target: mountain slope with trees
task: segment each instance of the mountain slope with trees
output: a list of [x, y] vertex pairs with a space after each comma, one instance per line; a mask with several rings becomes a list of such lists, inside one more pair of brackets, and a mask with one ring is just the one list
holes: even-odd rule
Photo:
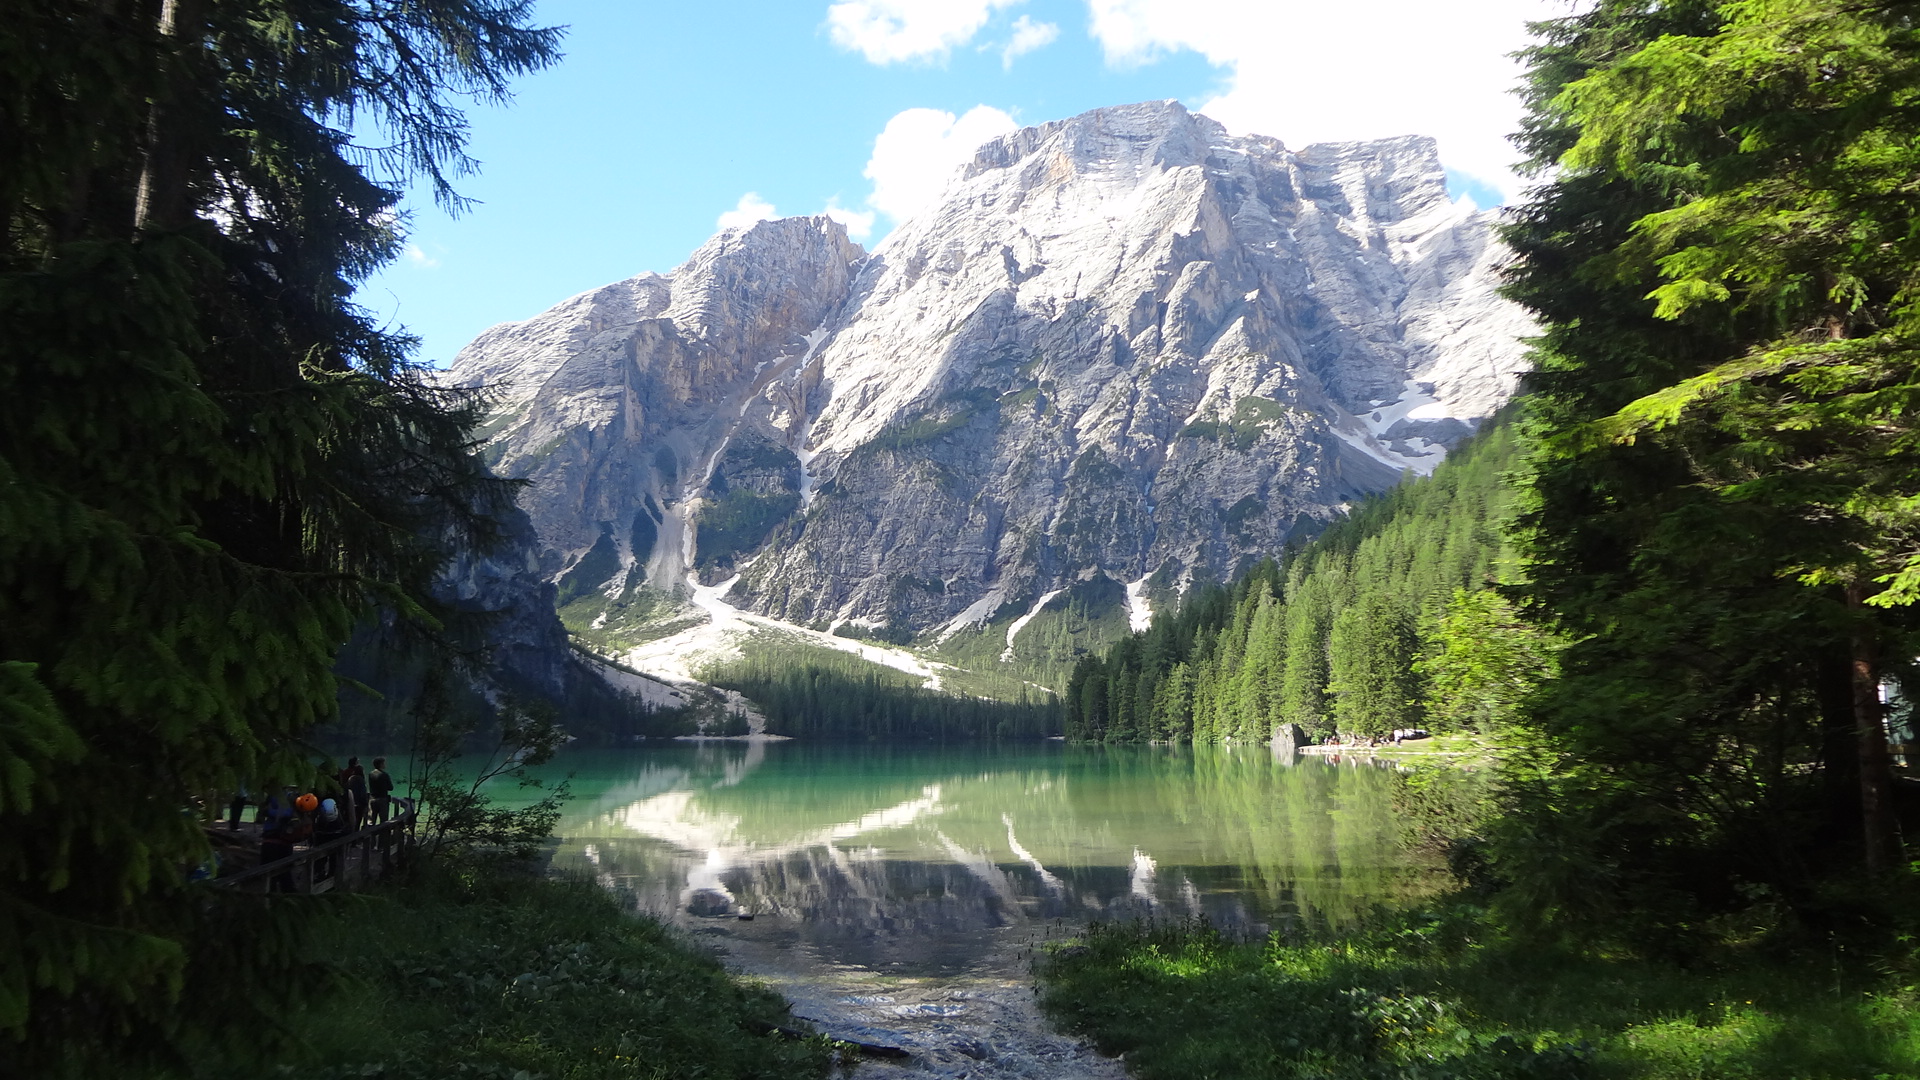
[[[1496, 844], [1512, 908], [1544, 923], [1681, 927], [1765, 900], [1808, 912], [1857, 867], [1877, 875], [1903, 864], [1902, 820], [1920, 801], [1891, 765], [1882, 688], [1911, 685], [1919, 647], [1920, 549], [1912, 541], [1920, 492], [1920, 272], [1915, 137], [1920, 128], [1920, 9], [1911, 4], [1776, 0], [1723, 4], [1617, 1], [1538, 27], [1521, 145], [1544, 180], [1504, 232], [1517, 257], [1508, 288], [1544, 325], [1516, 423], [1434, 474], [1364, 508], [1318, 541], [1211, 594], [1075, 673], [1067, 730], [1086, 739], [1259, 739], [1288, 722], [1315, 736], [1503, 719], [1528, 750], [1504, 774], [1509, 810]], [[1502, 541], [1498, 506], [1510, 506], [1513, 526]]]
[[1416, 479], [1368, 502], [1310, 542], [1256, 567], [1230, 586], [1205, 587], [1103, 655], [1082, 659], [1065, 694], [1068, 737], [1093, 741], [1265, 741], [1282, 725], [1295, 725], [1316, 741], [1338, 732], [1370, 737], [1441, 721], [1474, 727], [1485, 708], [1485, 690], [1465, 664], [1465, 648], [1474, 641], [1530, 641], [1538, 635], [1517, 625], [1492, 587], [1503, 563], [1503, 519], [1513, 498], [1505, 477], [1518, 461], [1520, 447], [1513, 426], [1502, 422], [1459, 449], [1429, 477]]
[[[1440, 624], [1441, 667], [1422, 659], [1429, 700], [1500, 718], [1499, 813], [1482, 818], [1453, 901], [1328, 941], [1227, 943], [1205, 928], [1112, 928], [1047, 971], [1053, 1013], [1152, 1076], [1699, 1076], [1913, 1077], [1920, 1050], [1915, 993], [1916, 868], [1904, 836], [1920, 826], [1915, 776], [1891, 761], [1886, 691], [1911, 699], [1920, 649], [1920, 548], [1912, 541], [1920, 494], [1920, 183], [1920, 4], [1882, 0], [1604, 0], [1534, 28], [1520, 144], [1540, 182], [1503, 233], [1517, 255], [1508, 291], [1542, 320], [1523, 402], [1510, 543], [1517, 571], [1503, 589], [1466, 594]], [[1298, 1039], [1272, 1016], [1324, 1017], [1326, 1039]], [[1234, 620], [1223, 603], [1210, 620], [1216, 636]]]

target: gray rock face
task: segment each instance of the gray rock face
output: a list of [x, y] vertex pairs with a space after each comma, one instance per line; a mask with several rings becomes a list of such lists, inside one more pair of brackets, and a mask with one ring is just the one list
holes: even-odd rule
[[492, 328], [459, 354], [450, 378], [501, 389], [490, 449], [499, 472], [533, 481], [522, 501], [539, 531], [543, 572], [559, 577], [599, 547], [588, 575], [609, 598], [644, 581], [663, 588], [735, 577], [728, 601], [799, 624], [886, 627], [900, 637], [1030, 614], [1071, 584], [1108, 577], [1135, 602], [1230, 573], [1246, 559], [1277, 552], [1295, 530], [1337, 517], [1351, 501], [1430, 467], [1510, 396], [1521, 368], [1525, 315], [1494, 293], [1503, 256], [1488, 215], [1450, 202], [1433, 140], [1417, 137], [1290, 149], [1264, 137], [1239, 137], [1170, 101], [1103, 109], [990, 141], [955, 176], [937, 205], [901, 226], [869, 256], [827, 218], [789, 218], [720, 233], [671, 275], [644, 275], [572, 299], [530, 321]]
[[538, 538], [526, 514], [514, 512], [503, 523], [502, 543], [492, 553], [466, 553], [443, 569], [437, 591], [441, 600], [459, 611], [481, 617], [479, 644], [491, 650], [489, 669], [501, 689], [539, 699], [559, 702], [567, 697], [571, 680], [579, 678], [565, 629], [553, 615], [554, 586], [538, 572]]
[[634, 537], [651, 534], [676, 556], [681, 536], [660, 534], [668, 514], [693, 492], [703, 492], [714, 460], [738, 424], [737, 404], [790, 373], [797, 341], [819, 326], [847, 294], [853, 268], [863, 254], [838, 225], [821, 218], [763, 222], [745, 234], [729, 229], [712, 239], [671, 275], [646, 274], [570, 299], [534, 320], [491, 328], [461, 351], [450, 374], [455, 383], [496, 387], [501, 395], [488, 431], [490, 459], [497, 473], [533, 481], [520, 502], [539, 528], [545, 567], [555, 574], [609, 535], [623, 564], [635, 561]]

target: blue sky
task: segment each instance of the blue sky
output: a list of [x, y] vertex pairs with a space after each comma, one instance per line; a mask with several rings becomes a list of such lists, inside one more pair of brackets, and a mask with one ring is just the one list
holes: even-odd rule
[[421, 193], [409, 198], [409, 253], [360, 289], [360, 302], [422, 337], [421, 359], [443, 365], [476, 333], [497, 322], [528, 318], [570, 295], [644, 271], [669, 271], [727, 221], [837, 209], [869, 247], [928, 197], [961, 154], [1002, 130], [1130, 101], [1176, 98], [1240, 131], [1259, 131], [1299, 147], [1314, 141], [1421, 132], [1438, 137], [1456, 189], [1487, 206], [1516, 191], [1504, 138], [1519, 110], [1507, 91], [1517, 70], [1504, 55], [1525, 43], [1523, 20], [1563, 13], [1560, 0], [1468, 0], [1468, 10], [1413, 0], [1265, 0], [802, 0], [716, 4], [640, 4], [627, 0], [543, 0], [537, 18], [568, 27], [562, 62], [519, 83], [510, 107], [470, 109], [471, 151], [483, 168], [456, 185], [479, 204], [452, 219]]

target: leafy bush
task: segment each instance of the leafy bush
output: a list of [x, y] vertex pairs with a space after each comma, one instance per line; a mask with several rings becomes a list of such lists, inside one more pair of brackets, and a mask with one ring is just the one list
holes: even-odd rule
[[455, 766], [475, 737], [476, 715], [450, 709], [442, 678], [429, 677], [414, 707], [415, 729], [407, 785], [420, 803], [420, 819], [416, 829], [419, 856], [426, 860], [502, 862], [527, 859], [551, 834], [569, 792], [564, 781], [527, 805], [510, 809], [495, 805], [488, 788], [497, 782], [510, 781], [527, 790], [545, 786], [527, 770], [546, 762], [568, 736], [556, 722], [551, 708], [508, 701], [500, 710], [484, 757], [476, 769]]

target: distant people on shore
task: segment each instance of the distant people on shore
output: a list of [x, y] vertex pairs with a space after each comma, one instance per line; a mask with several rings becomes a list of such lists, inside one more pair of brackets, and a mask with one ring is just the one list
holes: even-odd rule
[[[265, 865], [287, 858], [294, 853], [295, 844], [309, 836], [312, 828], [307, 815], [318, 806], [318, 799], [310, 793], [297, 795], [294, 788], [288, 787], [280, 794], [270, 795], [260, 804], [256, 820], [262, 825], [260, 864]], [[290, 870], [275, 875], [270, 885], [270, 891], [291, 892], [296, 888]]]
[[[276, 793], [253, 794], [243, 785], [235, 791], [228, 805], [228, 829], [238, 832], [245, 807], [255, 807], [253, 822], [260, 827], [259, 866], [291, 857], [299, 845], [319, 846], [374, 825], [387, 824], [393, 816], [395, 783], [384, 757], [373, 758], [371, 771], [362, 766], [358, 757], [351, 757], [314, 792], [288, 786]], [[315, 863], [316, 877], [323, 879], [339, 871], [341, 854], [336, 852]], [[291, 873], [276, 874], [269, 888], [273, 891], [291, 891], [295, 885]]]

